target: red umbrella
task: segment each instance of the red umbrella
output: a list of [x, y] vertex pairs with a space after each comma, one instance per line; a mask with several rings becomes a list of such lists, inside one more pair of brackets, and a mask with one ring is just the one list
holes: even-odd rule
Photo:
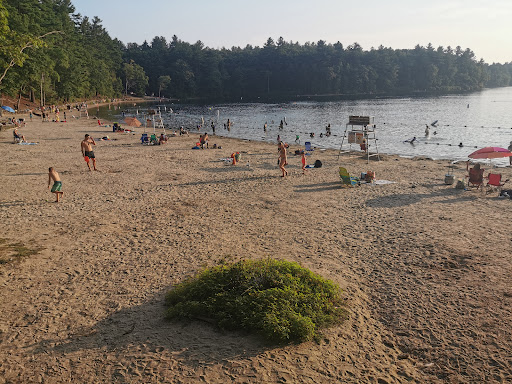
[[468, 155], [469, 158], [476, 159], [486, 159], [501, 158], [508, 157], [512, 156], [512, 152], [507, 149], [498, 147], [487, 147], [480, 149]]

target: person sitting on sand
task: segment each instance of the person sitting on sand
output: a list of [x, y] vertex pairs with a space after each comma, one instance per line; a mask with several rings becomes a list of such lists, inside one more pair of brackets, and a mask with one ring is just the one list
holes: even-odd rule
[[168, 140], [167, 136], [163, 133], [162, 132], [159, 138], [159, 143], [160, 145], [165, 144]]
[[233, 152], [231, 156], [232, 160], [232, 165], [238, 165], [236, 164], [240, 161], [241, 157], [241, 154], [239, 152], [235, 152], [234, 154]]
[[61, 192], [62, 186], [62, 182], [61, 182], [59, 174], [52, 168], [54, 167], [50, 167], [49, 170], [48, 188], [50, 188], [51, 181], [53, 180], [53, 185], [51, 189], [51, 193], [55, 193], [56, 197], [56, 201], [54, 202], [58, 203], [60, 198], [63, 194], [62, 190]]
[[205, 149], [204, 148], [205, 143], [207, 148], [208, 148], [208, 134], [206, 133], [203, 134], [205, 135], [201, 135], [200, 138], [201, 149]]
[[26, 142], [25, 136], [24, 135], [20, 135], [17, 131], [17, 128], [15, 128], [13, 132], [14, 139], [15, 143], [24, 142]]
[[279, 160], [278, 158], [279, 164], [279, 168], [281, 169], [282, 173], [282, 177], [284, 177], [288, 175], [288, 173], [285, 168], [285, 167], [288, 163], [287, 162], [287, 153], [286, 146], [287, 145], [282, 142], [280, 142], [278, 148], [279, 146]]

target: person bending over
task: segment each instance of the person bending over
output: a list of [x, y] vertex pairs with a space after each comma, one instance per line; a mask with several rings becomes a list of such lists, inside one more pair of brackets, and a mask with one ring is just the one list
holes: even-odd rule
[[50, 167], [49, 169], [48, 188], [50, 188], [50, 185], [53, 180], [53, 185], [51, 188], [51, 192], [56, 194], [56, 201], [54, 202], [58, 203], [60, 198], [63, 194], [62, 190], [61, 192], [62, 186], [62, 182], [61, 182], [59, 174], [52, 168], [54, 167]]

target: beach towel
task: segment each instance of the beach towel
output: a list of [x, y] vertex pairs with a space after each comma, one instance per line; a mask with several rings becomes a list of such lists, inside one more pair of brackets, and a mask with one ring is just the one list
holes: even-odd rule
[[39, 143], [33, 142], [20, 142], [16, 144], [23, 145], [36, 145]]

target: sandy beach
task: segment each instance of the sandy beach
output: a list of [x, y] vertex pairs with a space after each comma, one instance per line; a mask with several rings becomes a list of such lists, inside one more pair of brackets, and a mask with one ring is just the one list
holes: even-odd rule
[[[368, 164], [357, 152], [340, 156], [336, 150], [314, 151], [308, 162], [320, 159], [324, 166], [302, 175], [300, 157], [292, 155], [298, 145], [291, 145], [287, 178], [279, 177], [277, 145], [210, 136], [210, 150], [191, 150], [200, 134], [173, 137], [163, 146], [140, 145], [141, 127], [133, 134], [115, 133], [91, 119], [71, 119], [64, 123], [43, 122], [36, 118], [18, 131], [38, 145], [12, 145], [12, 129], [0, 132], [0, 156], [3, 184], [0, 194], [1, 239], [0, 248], [0, 383], [411, 383], [512, 383], [512, 238], [510, 234], [512, 199], [498, 199], [498, 192], [463, 191], [443, 183], [450, 162], [385, 156]], [[272, 257], [295, 261], [342, 286], [350, 317], [341, 325], [324, 331], [324, 341], [270, 348], [255, 337], [240, 333], [223, 333], [204, 322], [172, 323], [164, 320], [164, 296], [171, 286], [204, 267], [224, 260], [257, 259]], [[344, 166], [354, 175], [370, 170], [393, 184], [342, 188], [337, 167]], [[89, 172], [79, 147], [86, 132], [94, 138], [98, 172]], [[64, 195], [58, 205], [47, 187], [49, 166], [61, 173]], [[243, 156], [238, 166], [227, 165], [222, 159], [237, 151]], [[14, 256], [14, 243], [38, 252], [27, 256]], [[457, 179], [465, 176], [465, 164], [458, 163], [453, 170]], [[498, 169], [505, 179], [512, 178], [512, 167]], [[223, 149], [211, 149], [214, 142]], [[100, 141], [107, 134], [112, 140]]]

